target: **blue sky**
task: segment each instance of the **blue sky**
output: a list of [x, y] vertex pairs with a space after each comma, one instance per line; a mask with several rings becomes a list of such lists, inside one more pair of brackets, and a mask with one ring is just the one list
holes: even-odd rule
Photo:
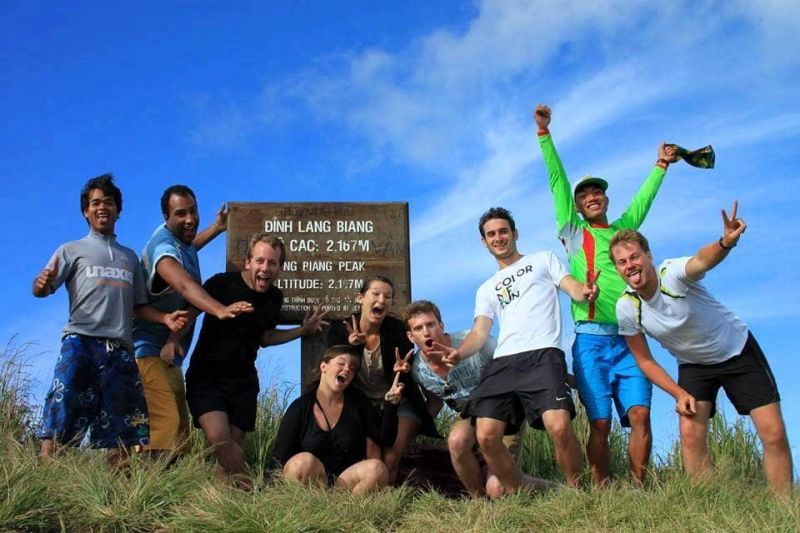
[[[159, 197], [166, 186], [182, 182], [194, 188], [206, 224], [222, 201], [407, 201], [410, 205], [413, 297], [438, 301], [450, 330], [470, 326], [475, 288], [497, 268], [480, 244], [475, 221], [488, 206], [504, 205], [517, 216], [522, 252], [552, 249], [565, 257], [555, 237], [553, 209], [531, 117], [535, 103], [549, 103], [555, 112], [551, 132], [572, 179], [591, 172], [610, 180], [611, 216], [619, 214], [653, 165], [658, 143], [665, 139], [691, 148], [714, 144], [718, 168], [707, 172], [679, 164], [671, 168], [642, 231], [650, 238], [656, 259], [690, 254], [722, 232], [719, 210], [737, 199], [749, 229], [730, 258], [707, 277], [708, 288], [752, 327], [776, 373], [796, 462], [800, 443], [800, 391], [792, 387], [797, 353], [793, 340], [800, 303], [793, 297], [800, 223], [794, 199], [800, 126], [799, 51], [800, 5], [788, 0], [652, 3], [609, 1], [372, 2], [144, 2], [136, 6], [101, 3], [4, 2], [0, 10], [0, 196], [6, 227], [1, 254], [0, 342], [31, 343], [31, 372], [43, 383], [48, 381], [68, 307], [64, 291], [43, 301], [30, 296], [30, 283], [59, 243], [84, 236], [87, 227], [79, 212], [78, 191], [86, 179], [111, 170], [124, 193], [124, 211], [117, 227], [119, 241], [139, 251], [160, 219]], [[299, 378], [299, 343], [261, 352], [263, 382], [296, 382]], [[662, 451], [678, 435], [670, 399], [659, 390], [654, 402], [656, 449]], [[200, 253], [205, 276], [224, 269], [223, 237]], [[675, 361], [656, 349], [663, 364], [674, 373]], [[570, 346], [572, 334], [567, 326], [563, 345]]]

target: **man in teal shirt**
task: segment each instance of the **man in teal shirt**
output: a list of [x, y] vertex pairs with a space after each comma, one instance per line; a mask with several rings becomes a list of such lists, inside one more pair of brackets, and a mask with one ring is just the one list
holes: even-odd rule
[[548, 130], [551, 114], [550, 107], [539, 105], [534, 112], [540, 146], [548, 171], [550, 188], [553, 194], [559, 238], [566, 248], [572, 275], [583, 283], [589, 278], [596, 279], [601, 291], [596, 301], [585, 303], [572, 302], [571, 308], [575, 326], [576, 337], [572, 348], [573, 368], [581, 401], [586, 408], [590, 423], [590, 433], [587, 450], [594, 483], [599, 486], [608, 481], [609, 455], [608, 435], [610, 431], [613, 399], [622, 425], [630, 427], [629, 450], [631, 471], [635, 480], [643, 482], [651, 451], [650, 408], [652, 386], [636, 365], [624, 339], [619, 335], [615, 309], [616, 301], [626, 285], [617, 274], [608, 254], [608, 243], [616, 231], [622, 229], [637, 229], [642, 223], [662, 182], [669, 164], [675, 160], [675, 147], [660, 145], [656, 165], [620, 218], [609, 223], [607, 216], [609, 200], [606, 194], [608, 184], [603, 178], [584, 176], [571, 187]]

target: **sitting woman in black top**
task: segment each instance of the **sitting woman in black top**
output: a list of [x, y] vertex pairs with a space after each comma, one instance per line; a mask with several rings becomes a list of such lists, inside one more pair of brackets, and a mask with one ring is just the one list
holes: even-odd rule
[[377, 459], [366, 459], [367, 441], [371, 440], [380, 447], [394, 443], [397, 430], [397, 408], [403, 386], [400, 382], [386, 394], [383, 416], [379, 416], [363, 393], [349, 386], [357, 374], [361, 358], [358, 351], [347, 345], [330, 347], [324, 354], [319, 366], [320, 378], [313, 383], [308, 391], [290, 405], [282, 420], [277, 436], [274, 457], [283, 467], [286, 478], [296, 480], [304, 484], [327, 484], [359, 494], [385, 487], [388, 482], [388, 471], [383, 462]]

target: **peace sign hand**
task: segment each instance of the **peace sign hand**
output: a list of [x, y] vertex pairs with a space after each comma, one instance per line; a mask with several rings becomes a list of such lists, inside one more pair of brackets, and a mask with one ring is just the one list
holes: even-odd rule
[[407, 354], [403, 357], [400, 357], [399, 348], [395, 347], [395, 363], [393, 369], [397, 374], [403, 373], [407, 373], [411, 367], [410, 362], [413, 355], [414, 349], [409, 350]]
[[741, 235], [746, 229], [746, 224], [744, 220], [736, 217], [738, 206], [738, 201], [734, 201], [729, 218], [724, 208], [721, 212], [723, 223], [723, 234], [721, 241], [725, 248], [731, 248], [736, 246]]
[[365, 344], [366, 340], [366, 335], [362, 332], [361, 332], [357, 321], [355, 315], [351, 315], [352, 325], [346, 320], [342, 321], [348, 333], [348, 343], [352, 345], [358, 345]]

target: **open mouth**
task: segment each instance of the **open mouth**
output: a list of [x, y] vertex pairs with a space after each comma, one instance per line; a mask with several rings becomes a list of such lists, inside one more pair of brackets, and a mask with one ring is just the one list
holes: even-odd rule
[[430, 338], [426, 339], [425, 338], [424, 345], [425, 347], [429, 349], [433, 348], [434, 344], [434, 340]]
[[630, 281], [635, 284], [638, 284], [641, 280], [641, 270], [635, 270], [630, 272], [627, 276]]
[[335, 379], [336, 379], [337, 383], [342, 384], [346, 383], [347, 382], [347, 378], [342, 374], [338, 374], [340, 375], [337, 375]]
[[371, 313], [373, 317], [378, 318], [382, 317], [385, 310], [383, 306], [377, 305], [371, 309]]

